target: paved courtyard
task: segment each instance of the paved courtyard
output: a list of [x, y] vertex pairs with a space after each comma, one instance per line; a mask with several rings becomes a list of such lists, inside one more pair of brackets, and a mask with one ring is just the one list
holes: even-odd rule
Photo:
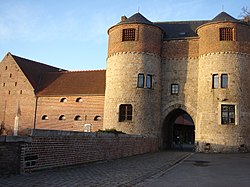
[[72, 167], [51, 170], [41, 171], [33, 173], [28, 173], [20, 175], [16, 175], [7, 177], [0, 177], [0, 187], [7, 187], [11, 186], [16, 187], [47, 187], [51, 186], [55, 187], [88, 186], [133, 186], [142, 181], [150, 177], [175, 165], [175, 164], [192, 153], [184, 152], [160, 152], [156, 153], [141, 155], [120, 159], [110, 161], [106, 162], [101, 162]]
[[116, 160], [87, 164], [71, 167], [28, 173], [20, 175], [4, 176], [0, 177], [0, 187], [7, 187], [11, 186], [16, 187], [51, 187], [90, 186], [134, 186], [139, 187], [144, 186], [148, 187], [179, 186], [196, 186], [211, 186], [215, 187], [218, 186], [227, 187], [250, 186], [250, 153], [218, 154], [193, 153], [189, 152], [161, 152], [135, 156]]

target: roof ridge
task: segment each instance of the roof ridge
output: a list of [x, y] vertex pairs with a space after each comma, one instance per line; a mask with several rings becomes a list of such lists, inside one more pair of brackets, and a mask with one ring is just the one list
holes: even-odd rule
[[46, 72], [43, 74], [56, 74], [54, 73], [59, 74], [62, 73], [60, 74], [74, 73], [89, 72], [96, 72], [107, 71], [105, 69], [101, 69], [99, 70], [74, 70], [72, 71], [68, 70], [64, 70], [56, 72]]
[[164, 23], [188, 23], [203, 22], [209, 22], [212, 20], [191, 20], [189, 21], [165, 21], [153, 22], [153, 24]]
[[47, 64], [43, 62], [40, 62], [26, 58], [15, 55], [10, 53], [13, 58], [16, 58], [14, 57], [19, 58], [20, 58], [20, 59], [34, 63], [35, 63], [47, 66], [54, 68], [60, 69], [64, 70], [61, 68], [50, 65]]
[[93, 72], [96, 71], [94, 72], [99, 71], [106, 71], [106, 69], [98, 69], [94, 70], [70, 70], [64, 73], [77, 72]]

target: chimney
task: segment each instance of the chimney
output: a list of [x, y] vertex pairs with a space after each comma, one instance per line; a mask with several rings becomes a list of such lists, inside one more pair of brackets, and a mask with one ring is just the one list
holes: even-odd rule
[[250, 23], [250, 16], [245, 16], [244, 18], [244, 22], [249, 23]]
[[126, 16], [121, 16], [121, 21], [124, 21], [128, 18]]

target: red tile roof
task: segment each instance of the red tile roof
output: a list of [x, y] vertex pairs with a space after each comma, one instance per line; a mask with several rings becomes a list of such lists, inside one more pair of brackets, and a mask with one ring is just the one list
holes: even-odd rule
[[43, 74], [42, 78], [41, 79], [37, 94], [39, 96], [50, 96], [73, 95], [103, 95], [106, 93], [105, 92], [106, 70], [94, 70], [92, 71], [68, 71], [53, 73], [49, 73]]
[[13, 55], [10, 53], [9, 53], [13, 58], [27, 78], [33, 87], [35, 89], [36, 89], [39, 82], [40, 76], [42, 73], [49, 72], [57, 72], [62, 69], [55, 67], [51, 66], [34, 61], [30, 60], [20, 57]]

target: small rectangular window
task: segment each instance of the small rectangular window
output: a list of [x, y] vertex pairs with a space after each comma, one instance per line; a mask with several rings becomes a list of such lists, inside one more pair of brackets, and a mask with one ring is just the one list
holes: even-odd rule
[[127, 121], [131, 121], [132, 119], [132, 105], [130, 104], [121, 104], [119, 107], [119, 122]]
[[233, 41], [234, 39], [233, 32], [233, 28], [220, 28], [220, 41]]
[[221, 124], [226, 125], [231, 125], [233, 124], [234, 126], [235, 122], [235, 105], [221, 105]]
[[171, 84], [171, 94], [174, 95], [178, 95], [179, 91], [179, 84]]
[[217, 89], [215, 88], [219, 88], [219, 78], [218, 74], [213, 74], [212, 79], [212, 88]]
[[144, 86], [144, 74], [140, 73], [138, 75], [137, 87], [139, 88], [143, 88]]
[[228, 88], [228, 75], [226, 74], [222, 74], [221, 77], [221, 88]]
[[122, 41], [135, 41], [135, 29], [123, 29], [122, 37]]
[[148, 88], [152, 88], [152, 76], [153, 75], [147, 74], [146, 79], [146, 87]]

